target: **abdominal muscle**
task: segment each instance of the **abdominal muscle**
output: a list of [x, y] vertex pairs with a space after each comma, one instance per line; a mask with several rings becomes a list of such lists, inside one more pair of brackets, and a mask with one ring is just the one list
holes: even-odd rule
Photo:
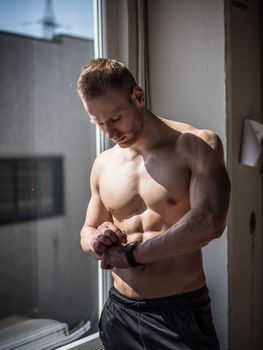
[[[114, 268], [112, 272], [113, 277], [114, 287], [122, 294], [128, 297], [156, 298], [174, 295], [188, 292], [196, 290], [202, 287], [205, 283], [205, 277], [203, 269], [201, 250], [190, 254], [178, 256], [168, 260], [160, 262], [151, 263], [134, 268], [120, 269]], [[135, 241], [141, 242], [156, 236], [160, 235], [160, 232], [148, 232], [144, 233], [139, 233], [128, 235], [128, 241], [131, 242]]]

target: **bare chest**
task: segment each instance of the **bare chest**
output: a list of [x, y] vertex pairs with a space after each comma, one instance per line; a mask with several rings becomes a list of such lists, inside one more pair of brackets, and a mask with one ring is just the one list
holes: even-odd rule
[[101, 198], [106, 209], [110, 212], [120, 221], [127, 219], [135, 214], [140, 215], [149, 211], [163, 216], [167, 215], [167, 209], [170, 213], [175, 212], [189, 203], [189, 191], [190, 171], [182, 162], [174, 160], [168, 157], [164, 158], [150, 158], [145, 161], [142, 159], [135, 159], [127, 161], [115, 161], [107, 165], [103, 174], [101, 174], [100, 193]]

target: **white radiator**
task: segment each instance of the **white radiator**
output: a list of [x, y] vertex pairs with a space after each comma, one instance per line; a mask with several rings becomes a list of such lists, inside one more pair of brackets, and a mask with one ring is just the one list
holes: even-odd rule
[[90, 328], [90, 320], [71, 333], [68, 330], [68, 325], [54, 320], [42, 319], [35, 319], [33, 320], [26, 320], [15, 325], [9, 326], [0, 330], [0, 350], [9, 350], [13, 349], [20, 350], [49, 350], [54, 349], [74, 341], [80, 338], [87, 333]]

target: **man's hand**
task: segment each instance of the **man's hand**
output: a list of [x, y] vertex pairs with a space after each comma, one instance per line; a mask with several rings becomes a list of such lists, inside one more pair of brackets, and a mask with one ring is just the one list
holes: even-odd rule
[[105, 250], [113, 245], [117, 245], [126, 244], [127, 242], [127, 238], [125, 233], [121, 231], [118, 227], [111, 222], [105, 222], [97, 228], [95, 236], [92, 240], [91, 243], [91, 248], [94, 253], [98, 255], [102, 255], [105, 251]]
[[123, 268], [129, 268], [130, 266], [123, 251], [124, 247], [125, 246], [119, 245], [118, 246], [114, 246], [110, 247], [103, 252], [101, 263], [101, 268], [104, 269], [111, 269], [112, 267]]

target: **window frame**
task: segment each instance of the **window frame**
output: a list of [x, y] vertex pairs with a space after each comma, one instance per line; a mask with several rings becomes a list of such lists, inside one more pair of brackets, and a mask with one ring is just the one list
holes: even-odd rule
[[[105, 34], [105, 30], [104, 26], [105, 20], [105, 0], [93, 0], [93, 12], [94, 34], [94, 46], [95, 58], [106, 57]], [[112, 284], [111, 275], [109, 271], [103, 270], [100, 267], [100, 262], [98, 262], [98, 278], [99, 308], [99, 315], [101, 314], [103, 307], [108, 295], [108, 292]], [[108, 141], [97, 125], [96, 127], [96, 150], [97, 156], [102, 152], [106, 150], [109, 146]]]
[[[94, 37], [94, 48], [95, 58], [104, 57], [106, 56], [105, 35], [105, 30], [104, 26], [105, 20], [105, 11], [106, 5], [105, 0], [93, 0], [93, 15]], [[112, 285], [112, 280], [110, 272], [106, 270], [102, 270], [100, 267], [100, 261], [98, 261], [98, 304], [99, 318], [108, 295], [108, 291]], [[88, 336], [56, 349], [59, 350], [68, 350], [70, 349], [81, 350], [85, 349], [86, 350], [98, 349], [97, 345], [101, 345], [100, 342], [99, 333], [95, 333]], [[100, 131], [99, 127], [96, 127], [96, 155], [98, 155], [109, 147], [109, 144], [104, 134]]]

